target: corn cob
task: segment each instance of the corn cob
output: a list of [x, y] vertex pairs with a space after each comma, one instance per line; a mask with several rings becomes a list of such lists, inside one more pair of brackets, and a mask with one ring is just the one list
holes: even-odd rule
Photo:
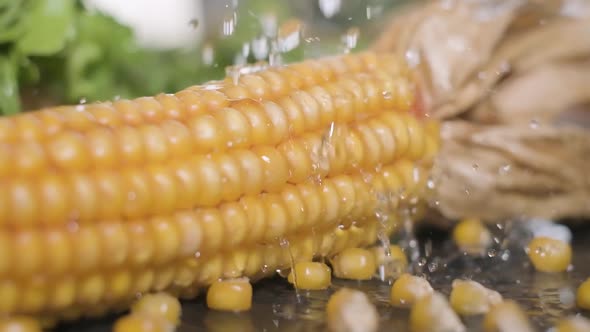
[[296, 262], [334, 255], [347, 248], [371, 245], [380, 233], [389, 234], [397, 228], [398, 199], [386, 199], [390, 218], [379, 220], [374, 211], [383, 207], [383, 197], [422, 197], [430, 166], [438, 147], [438, 127], [411, 114], [415, 94], [409, 72], [395, 56], [367, 53], [305, 62], [262, 71], [186, 89], [175, 94], [98, 104], [58, 107], [0, 119], [0, 314], [27, 314], [68, 319], [83, 315], [96, 315], [129, 304], [137, 294], [165, 290], [180, 296], [193, 296], [219, 278], [263, 278]]

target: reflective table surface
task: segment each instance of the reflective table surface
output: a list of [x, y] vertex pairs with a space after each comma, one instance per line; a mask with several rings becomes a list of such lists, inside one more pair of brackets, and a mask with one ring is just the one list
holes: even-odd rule
[[[568, 272], [553, 274], [535, 272], [529, 262], [523, 249], [525, 241], [517, 231], [512, 232], [482, 257], [474, 258], [462, 254], [450, 243], [448, 233], [435, 230], [423, 230], [417, 235], [421, 256], [413, 265], [414, 272], [425, 274], [435, 289], [448, 295], [454, 278], [470, 278], [501, 293], [504, 297], [518, 301], [528, 313], [531, 321], [538, 331], [546, 331], [561, 317], [579, 313], [590, 318], [590, 312], [579, 311], [574, 305], [576, 288], [584, 279], [590, 277], [590, 226], [577, 226], [572, 229], [574, 235], [572, 244], [574, 255], [573, 266]], [[182, 323], [177, 332], [202, 331], [324, 331], [324, 307], [330, 295], [340, 287], [351, 287], [365, 291], [378, 307], [381, 319], [380, 331], [407, 331], [409, 310], [391, 308], [388, 303], [390, 285], [387, 281], [376, 280], [359, 282], [334, 279], [332, 287], [325, 291], [295, 291], [286, 280], [278, 276], [255, 283], [253, 306], [251, 312], [239, 314], [215, 312], [207, 309], [202, 296], [194, 300], [183, 302]], [[75, 332], [94, 332], [111, 331], [116, 316], [95, 320], [83, 321], [58, 327], [56, 331]], [[469, 331], [481, 331], [482, 317], [463, 319]]]

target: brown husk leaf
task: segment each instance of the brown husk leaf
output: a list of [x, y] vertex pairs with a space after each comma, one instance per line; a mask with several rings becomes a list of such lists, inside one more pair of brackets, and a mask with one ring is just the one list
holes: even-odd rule
[[491, 221], [521, 218], [590, 218], [590, 2], [579, 0], [522, 1], [518, 0], [444, 0], [409, 6], [392, 17], [389, 25], [372, 47], [379, 51], [396, 52], [405, 57], [417, 72], [425, 104], [432, 117], [442, 120], [442, 147], [434, 167], [433, 176], [437, 184], [434, 200], [439, 213], [446, 218], [478, 217]]

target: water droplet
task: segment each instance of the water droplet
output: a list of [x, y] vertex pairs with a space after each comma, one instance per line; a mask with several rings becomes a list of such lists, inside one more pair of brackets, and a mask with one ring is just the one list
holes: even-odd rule
[[272, 38], [276, 36], [277, 30], [277, 18], [275, 14], [273, 13], [265, 13], [261, 15], [260, 16], [260, 23], [262, 28], [263, 34], [267, 37]]
[[479, 169], [479, 165], [476, 163], [475, 162], [472, 166], [473, 170], [476, 171]]
[[468, 188], [464, 188], [464, 191], [467, 196], [470, 196], [470, 192]]
[[267, 38], [263, 36], [261, 36], [261, 37], [253, 39], [251, 43], [252, 45], [252, 52], [256, 60], [261, 60], [265, 59], [268, 55], [269, 51], [269, 46]]
[[539, 124], [540, 125], [538, 120], [537, 119], [533, 119], [529, 122], [529, 126], [531, 129], [535, 129], [539, 128]]
[[505, 175], [509, 173], [511, 169], [511, 165], [509, 164], [507, 164], [500, 167], [498, 173], [501, 175]]
[[383, 11], [383, 7], [382, 0], [373, 0], [366, 8], [366, 17], [369, 21], [370, 20], [377, 17], [381, 15]]
[[413, 68], [414, 67], [418, 66], [421, 62], [421, 58], [420, 54], [418, 50], [414, 48], [409, 48], [405, 53], [405, 58], [409, 66]]
[[247, 58], [249, 56], [250, 52], [250, 43], [247, 42], [242, 45], [242, 51], [241, 55], [245, 58]]
[[318, 4], [320, 9], [322, 13], [326, 18], [330, 18], [337, 14], [340, 10], [341, 6], [341, 0], [319, 0]]
[[237, 21], [237, 15], [235, 12], [223, 18], [222, 28], [222, 32], [223, 36], [229, 36], [233, 34], [234, 32]]
[[342, 38], [342, 41], [344, 45], [346, 51], [349, 51], [356, 48], [357, 46], [358, 40], [360, 33], [360, 29], [356, 27], [352, 27], [347, 30], [347, 31]]
[[502, 254], [501, 255], [501, 259], [504, 261], [508, 261], [510, 257], [510, 251], [508, 250], [504, 250]]
[[81, 112], [85, 111], [85, 106], [83, 105], [77, 105], [76, 107], [75, 105], [75, 109], [77, 112]]
[[87, 99], [83, 97], [83, 99], [82, 97], [79, 101], [79, 105], [80, 104], [82, 105], [87, 103]]
[[387, 100], [389, 100], [393, 98], [392, 93], [389, 91], [383, 91], [382, 94], [383, 98]]
[[573, 307], [575, 303], [576, 298], [575, 294], [571, 288], [561, 288], [559, 291], [559, 299], [562, 304], [567, 307]]
[[202, 53], [202, 60], [205, 65], [210, 65], [213, 63], [214, 59], [214, 49], [211, 44], [207, 43], [203, 46]]
[[303, 23], [297, 19], [290, 19], [281, 25], [279, 29], [278, 34], [277, 44], [279, 52], [288, 52], [294, 49], [299, 45], [303, 27]]

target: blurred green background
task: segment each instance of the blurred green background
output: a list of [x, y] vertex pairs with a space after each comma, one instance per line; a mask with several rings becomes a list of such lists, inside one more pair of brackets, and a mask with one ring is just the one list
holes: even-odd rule
[[[199, 41], [185, 47], [161, 49], [141, 46], [135, 37], [133, 28], [122, 23], [107, 12], [94, 10], [84, 1], [68, 0], [0, 0], [0, 114], [10, 114], [51, 105], [101, 101], [116, 98], [128, 98], [165, 92], [173, 92], [188, 86], [223, 77], [227, 66], [266, 59], [255, 59], [254, 48], [261, 54], [261, 42], [271, 48], [278, 39], [272, 34], [291, 18], [303, 22], [302, 37], [298, 46], [281, 55], [284, 63], [311, 57], [346, 52], [343, 36], [349, 31], [353, 42], [358, 27], [358, 41], [350, 51], [362, 50], [377, 34], [388, 12], [404, 0], [309, 0], [299, 1], [277, 0], [201, 0], [198, 17], [181, 24], [201, 31]], [[132, 9], [132, 15], [142, 15], [142, 7]], [[173, 7], [176, 1], [160, 0]], [[159, 21], [147, 22], [157, 29]], [[269, 22], [269, 18], [274, 18], [276, 25]]]

